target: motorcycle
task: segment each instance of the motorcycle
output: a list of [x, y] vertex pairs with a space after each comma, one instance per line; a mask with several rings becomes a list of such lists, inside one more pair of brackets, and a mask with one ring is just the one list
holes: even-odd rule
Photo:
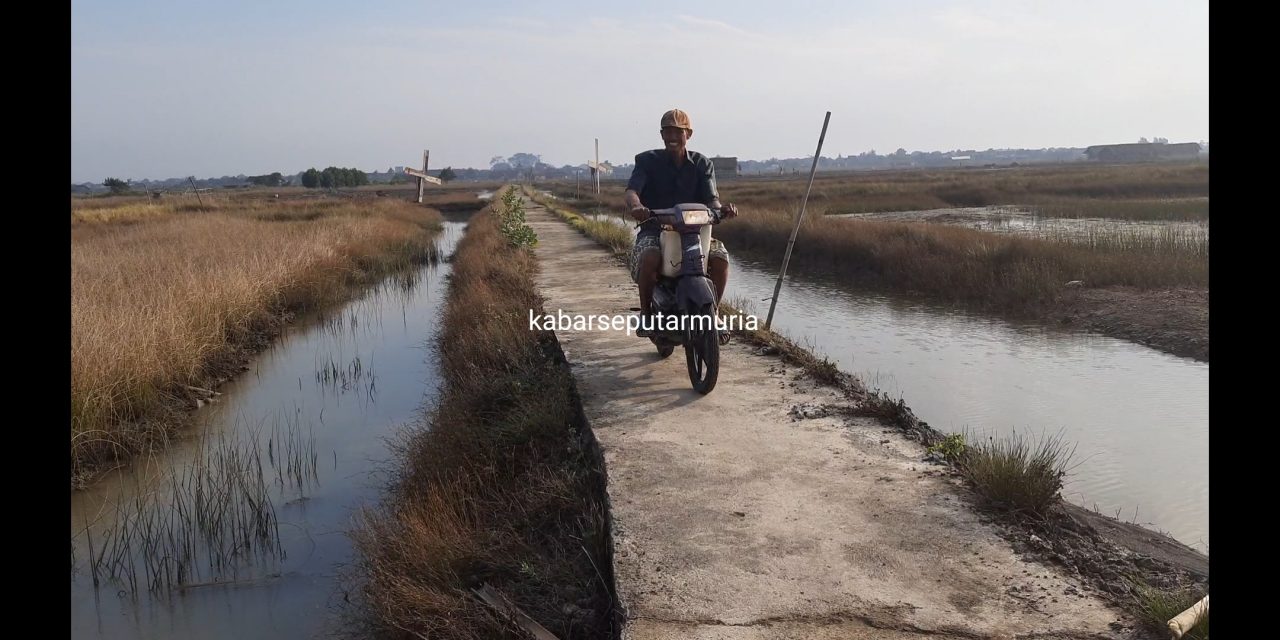
[[669, 357], [677, 346], [684, 346], [688, 375], [694, 389], [704, 395], [713, 390], [718, 379], [720, 335], [717, 329], [717, 297], [714, 284], [707, 273], [706, 265], [711, 239], [711, 226], [722, 221], [720, 212], [698, 203], [687, 203], [664, 209], [651, 209], [649, 218], [640, 224], [660, 224], [663, 230], [660, 237], [662, 256], [661, 272], [653, 292], [654, 332], [650, 338], [662, 358]]

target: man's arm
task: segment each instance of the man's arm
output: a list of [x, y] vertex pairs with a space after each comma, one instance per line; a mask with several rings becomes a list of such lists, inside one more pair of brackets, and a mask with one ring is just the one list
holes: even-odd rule
[[647, 170], [642, 160], [642, 154], [638, 154], [635, 158], [634, 168], [628, 183], [624, 198], [624, 208], [638, 221], [642, 221], [648, 217], [648, 213], [640, 199], [639, 192], [643, 190], [648, 178]]
[[633, 190], [628, 189], [625, 194], [624, 199], [624, 205], [629, 214], [638, 222], [642, 222], [649, 218], [650, 214], [648, 209], [642, 205], [638, 194]]
[[637, 192], [633, 190], [629, 189], [625, 192], [624, 199], [624, 208], [629, 211], [633, 209], [642, 207], [643, 205]]
[[701, 155], [699, 165], [698, 197], [700, 202], [712, 208], [716, 209], [720, 208], [719, 196], [715, 178], [714, 166], [708, 158]]

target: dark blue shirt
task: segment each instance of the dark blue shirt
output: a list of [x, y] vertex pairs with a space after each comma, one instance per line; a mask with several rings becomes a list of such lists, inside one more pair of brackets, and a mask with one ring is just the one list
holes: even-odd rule
[[682, 203], [700, 203], [709, 206], [718, 198], [713, 165], [708, 158], [697, 152], [686, 150], [686, 161], [678, 168], [670, 154], [664, 149], [655, 149], [638, 154], [635, 158], [635, 165], [626, 189], [636, 191], [643, 206], [653, 209], [669, 208]]

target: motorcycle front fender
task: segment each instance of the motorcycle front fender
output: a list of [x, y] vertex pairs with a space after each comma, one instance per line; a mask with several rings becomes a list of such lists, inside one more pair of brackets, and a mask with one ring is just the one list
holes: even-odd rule
[[676, 289], [676, 302], [678, 307], [690, 313], [695, 313], [709, 305], [714, 305], [715, 301], [714, 285], [708, 277], [702, 276], [690, 276], [679, 279]]

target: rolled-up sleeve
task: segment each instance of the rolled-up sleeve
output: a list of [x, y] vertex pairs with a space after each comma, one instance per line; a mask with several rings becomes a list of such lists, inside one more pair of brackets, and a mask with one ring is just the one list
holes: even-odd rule
[[698, 187], [698, 192], [699, 200], [704, 204], [710, 206], [713, 201], [719, 199], [715, 176], [714, 166], [710, 160], [704, 157], [702, 160], [703, 166], [699, 167], [700, 173]]
[[627, 190], [635, 191], [637, 194], [641, 193], [648, 179], [648, 172], [643, 160], [643, 154], [636, 155], [633, 170], [627, 185]]

